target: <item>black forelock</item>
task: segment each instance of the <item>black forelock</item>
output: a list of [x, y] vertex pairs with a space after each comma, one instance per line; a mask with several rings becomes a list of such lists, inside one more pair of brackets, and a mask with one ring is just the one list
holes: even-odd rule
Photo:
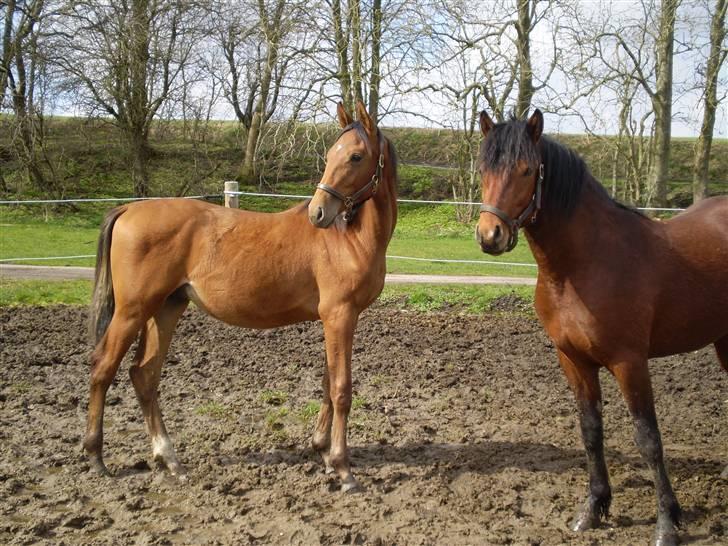
[[[485, 171], [510, 172], [520, 160], [536, 168], [541, 162], [544, 166], [543, 207], [568, 216], [573, 210], [580, 196], [585, 181], [591, 177], [584, 161], [577, 153], [543, 134], [536, 145], [526, 129], [527, 122], [511, 116], [510, 120], [494, 125], [481, 144], [480, 159], [482, 167]], [[604, 194], [608, 197], [601, 184], [596, 183]]]
[[496, 124], [491, 130], [481, 144], [480, 151], [480, 162], [486, 170], [498, 172], [509, 171], [514, 168], [518, 161], [525, 161], [532, 165], [538, 163], [539, 159], [538, 151], [526, 130], [526, 121], [512, 117], [508, 121]]

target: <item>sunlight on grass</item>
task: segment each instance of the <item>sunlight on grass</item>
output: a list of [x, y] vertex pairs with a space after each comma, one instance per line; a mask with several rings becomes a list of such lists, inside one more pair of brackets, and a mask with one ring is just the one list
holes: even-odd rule
[[66, 281], [13, 280], [0, 277], [0, 307], [5, 307], [19, 305], [48, 305], [59, 304], [88, 305], [91, 299], [92, 285], [91, 281], [84, 280]]

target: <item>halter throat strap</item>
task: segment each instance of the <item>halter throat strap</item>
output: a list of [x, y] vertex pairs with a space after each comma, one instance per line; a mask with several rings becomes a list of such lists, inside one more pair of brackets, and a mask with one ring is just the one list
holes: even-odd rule
[[485, 212], [493, 214], [506, 224], [509, 229], [509, 238], [506, 251], [511, 251], [516, 245], [518, 241], [518, 230], [528, 221], [529, 225], [535, 221], [541, 208], [542, 198], [542, 188], [544, 176], [544, 166], [542, 162], [539, 166], [539, 172], [534, 193], [528, 205], [517, 218], [513, 219], [504, 211], [491, 205], [481, 204], [480, 209], [481, 214]]
[[380, 145], [380, 152], [374, 173], [368, 183], [354, 193], [347, 196], [341, 193], [330, 185], [323, 183], [319, 183], [316, 187], [338, 199], [343, 202], [345, 209], [344, 220], [351, 223], [362, 204], [373, 197], [377, 192], [379, 183], [382, 177], [384, 164], [384, 139], [378, 130], [378, 137]]

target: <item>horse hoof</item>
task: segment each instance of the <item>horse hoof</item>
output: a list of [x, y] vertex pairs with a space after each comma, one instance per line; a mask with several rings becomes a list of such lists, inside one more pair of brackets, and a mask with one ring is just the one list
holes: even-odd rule
[[657, 532], [655, 538], [654, 546], [676, 546], [680, 543], [677, 532], [672, 530], [665, 532]]
[[351, 480], [353, 481], [343, 483], [341, 487], [341, 492], [347, 494], [352, 494], [359, 493], [364, 491], [364, 488], [355, 480]]
[[165, 465], [171, 475], [181, 481], [187, 481], [187, 472], [185, 468], [181, 464], [177, 463], [172, 463], [174, 464], [169, 464]]
[[582, 532], [599, 527], [599, 518], [592, 514], [590, 510], [586, 509], [576, 515], [569, 526], [572, 531], [577, 532]]
[[104, 463], [101, 459], [94, 459], [90, 461], [90, 469], [94, 472], [100, 476], [105, 477], [110, 477], [112, 476], [110, 472]]
[[326, 464], [325, 467], [324, 471], [326, 475], [329, 475], [334, 473], [335, 471], [334, 467], [330, 465]]

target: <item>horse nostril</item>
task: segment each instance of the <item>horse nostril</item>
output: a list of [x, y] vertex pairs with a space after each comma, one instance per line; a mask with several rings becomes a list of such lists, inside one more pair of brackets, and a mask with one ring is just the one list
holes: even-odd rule
[[325, 213], [323, 207], [318, 207], [317, 213], [316, 216], [316, 220], [317, 222], [321, 222], [324, 218]]
[[495, 242], [499, 241], [501, 234], [501, 230], [500, 225], [496, 225], [493, 231], [493, 238], [494, 242]]

